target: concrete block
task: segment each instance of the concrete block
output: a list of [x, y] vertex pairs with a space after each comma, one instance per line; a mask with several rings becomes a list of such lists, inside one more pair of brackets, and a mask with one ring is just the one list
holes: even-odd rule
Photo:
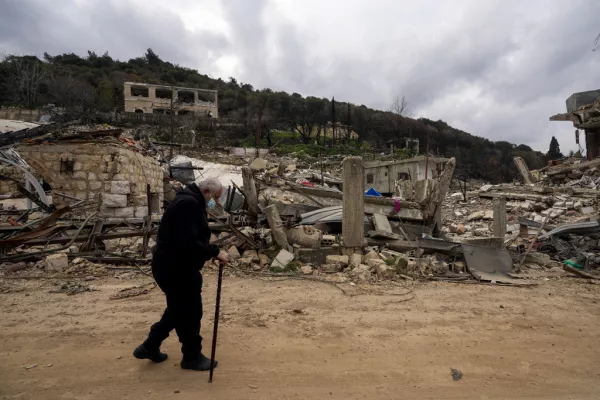
[[91, 172], [89, 172], [88, 175], [88, 180], [93, 181], [97, 180], [97, 175], [95, 173]]
[[72, 176], [75, 179], [87, 179], [87, 173], [83, 171], [76, 171], [78, 172], [74, 172]]
[[280, 268], [285, 268], [290, 262], [294, 260], [294, 255], [283, 248], [278, 254], [272, 263], [271, 267]]
[[130, 182], [126, 181], [118, 181], [114, 180], [110, 182], [110, 192], [113, 194], [129, 194], [131, 193]]
[[48, 272], [57, 273], [61, 273], [65, 271], [68, 267], [68, 258], [66, 253], [58, 253], [49, 255], [45, 259], [45, 270]]
[[481, 185], [480, 191], [483, 192], [487, 192], [493, 188], [495, 186], [491, 185], [483, 185], [482, 187]]
[[127, 205], [127, 197], [126, 195], [118, 194], [103, 194], [102, 199], [102, 203], [105, 207], [112, 208], [119, 208], [126, 207]]

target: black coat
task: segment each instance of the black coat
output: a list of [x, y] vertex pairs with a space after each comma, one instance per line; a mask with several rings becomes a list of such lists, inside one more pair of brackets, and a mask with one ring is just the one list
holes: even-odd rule
[[220, 250], [218, 246], [209, 244], [211, 233], [208, 223], [205, 200], [196, 184], [192, 184], [181, 190], [167, 208], [161, 220], [157, 236], [157, 243], [153, 258], [153, 272], [167, 278], [190, 278], [197, 275], [205, 262], [218, 255]]

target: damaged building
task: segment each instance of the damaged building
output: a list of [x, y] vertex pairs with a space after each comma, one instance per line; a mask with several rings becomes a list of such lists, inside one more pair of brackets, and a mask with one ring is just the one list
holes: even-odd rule
[[567, 113], [558, 114], [550, 117], [550, 121], [571, 121], [576, 129], [575, 136], [576, 143], [580, 145], [580, 130], [583, 130], [587, 157], [588, 161], [597, 158], [600, 154], [600, 89], [590, 91], [574, 93], [566, 100]]
[[436, 179], [444, 168], [449, 159], [422, 156], [418, 156], [410, 159], [387, 161], [378, 161], [369, 163], [365, 163], [365, 187], [372, 188], [381, 193], [390, 193], [394, 191], [395, 181], [409, 180], [414, 181], [429, 179]]
[[218, 91], [206, 89], [175, 87], [142, 83], [124, 82], [124, 106], [125, 112], [132, 113], [159, 114], [169, 114], [172, 112], [177, 115], [185, 115], [206, 116], [214, 118], [218, 118]]
[[[24, 143], [2, 151], [2, 178], [0, 188], [0, 195], [7, 197], [14, 193], [30, 191], [41, 182], [45, 190], [36, 190], [39, 198], [43, 197], [44, 192], [49, 192], [52, 200], [44, 201], [40, 205], [59, 209], [83, 201], [96, 201], [99, 216], [105, 218], [142, 218], [150, 214], [160, 213], [164, 196], [164, 172], [157, 159], [146, 154], [135, 142], [120, 137], [122, 129], [109, 129], [102, 127], [91, 130], [69, 131], [61, 137], [41, 137], [29, 139]], [[10, 141], [13, 134], [17, 142], [23, 135], [36, 135], [36, 130], [45, 127], [41, 126], [25, 129], [2, 136], [5, 141]], [[27, 174], [32, 174], [36, 178], [25, 180]], [[90, 126], [76, 129], [92, 129]]]
[[52, 189], [52, 193], [59, 192], [62, 196], [54, 194], [53, 203], [57, 208], [70, 204], [75, 200], [98, 200], [100, 204], [100, 217], [133, 218], [145, 217], [148, 213], [159, 213], [163, 195], [163, 171], [155, 159], [141, 155], [119, 143], [91, 143], [70, 143], [49, 145], [45, 144], [20, 146], [17, 151], [27, 163]]

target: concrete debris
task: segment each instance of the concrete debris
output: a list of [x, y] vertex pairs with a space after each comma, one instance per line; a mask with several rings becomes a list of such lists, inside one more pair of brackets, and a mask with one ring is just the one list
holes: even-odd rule
[[45, 257], [45, 271], [52, 273], [61, 273], [65, 271], [69, 267], [68, 258], [66, 253], [58, 253], [54, 254], [51, 254]]
[[349, 265], [349, 256], [345, 255], [329, 255], [327, 256], [326, 257], [326, 263], [329, 264], [334, 264], [339, 265], [343, 267], [345, 267]]
[[378, 279], [388, 279], [393, 277], [395, 273], [395, 271], [393, 267], [389, 266], [384, 263], [381, 263], [374, 266], [378, 277], [380, 278]]
[[258, 171], [267, 169], [268, 161], [262, 158], [257, 158], [250, 164], [250, 168], [254, 171]]
[[284, 249], [282, 249], [278, 254], [274, 260], [271, 265], [272, 268], [278, 268], [285, 269], [285, 268], [288, 264], [294, 260], [294, 254], [291, 253]]
[[235, 261], [236, 261], [241, 258], [239, 251], [236, 246], [232, 246], [227, 250], [230, 260]]
[[[523, 268], [555, 268], [567, 259], [593, 272], [600, 264], [600, 244], [593, 226], [570, 225], [597, 221], [600, 162], [575, 162], [571, 160], [530, 172], [523, 159], [514, 159], [523, 183], [467, 182], [452, 186], [456, 160], [439, 159], [433, 179], [425, 180], [420, 172], [413, 178], [401, 161], [397, 165], [398, 171], [389, 174], [378, 162], [366, 163], [359, 158], [333, 157], [311, 162], [297, 156], [276, 156], [263, 149], [230, 148], [228, 153], [201, 154], [189, 151], [199, 158], [178, 155], [165, 159], [166, 150], [179, 149], [177, 143], [150, 143], [130, 139], [142, 130], [150, 142], [150, 129], [138, 128], [134, 131], [100, 125], [65, 128], [68, 138], [29, 142], [18, 149], [30, 171], [42, 160], [54, 167], [36, 172], [43, 181], [52, 183], [53, 190], [29, 210], [26, 199], [13, 203], [12, 193], [19, 193], [7, 180], [0, 189], [0, 208], [10, 217], [0, 238], [0, 247], [6, 250], [1, 273], [32, 273], [75, 274], [91, 277], [109, 271], [102, 264], [143, 265], [147, 273], [157, 228], [164, 208], [186, 184], [214, 177], [226, 188], [215, 207], [207, 210], [213, 232], [209, 242], [226, 250], [232, 263], [247, 270], [320, 275], [362, 282], [408, 279], [470, 279], [460, 243], [509, 250], [513, 260], [523, 259]], [[98, 209], [99, 215], [77, 222], [82, 213], [72, 211], [81, 205], [86, 218]], [[124, 280], [140, 272], [134, 268], [117, 276]], [[23, 181], [23, 176], [7, 172], [8, 176]], [[387, 190], [378, 186], [378, 180], [385, 180]], [[37, 249], [44, 249], [42, 257], [33, 255]], [[83, 140], [90, 133], [96, 140]], [[426, 162], [415, 158], [414, 163]]]
[[305, 275], [309, 275], [313, 273], [313, 267], [306, 265], [305, 265], [300, 268], [301, 272]]

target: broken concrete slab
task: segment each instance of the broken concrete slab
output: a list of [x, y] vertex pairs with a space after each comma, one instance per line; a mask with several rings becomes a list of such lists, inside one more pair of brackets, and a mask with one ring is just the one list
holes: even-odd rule
[[241, 258], [241, 256], [236, 246], [231, 246], [227, 251], [228, 254], [231, 261], [235, 261]]
[[271, 266], [275, 268], [279, 268], [284, 269], [290, 262], [294, 260], [294, 254], [290, 253], [290, 252], [282, 248], [272, 263]]
[[380, 259], [378, 253], [372, 250], [363, 256], [363, 259], [364, 261], [372, 259], [373, 260], [378, 260]]
[[581, 209], [581, 213], [585, 215], [592, 214], [596, 211], [593, 209], [595, 208], [587, 206], [589, 207], [582, 207]]
[[478, 211], [470, 214], [467, 219], [469, 222], [481, 219], [483, 219], [486, 214], [485, 215], [485, 211]]

